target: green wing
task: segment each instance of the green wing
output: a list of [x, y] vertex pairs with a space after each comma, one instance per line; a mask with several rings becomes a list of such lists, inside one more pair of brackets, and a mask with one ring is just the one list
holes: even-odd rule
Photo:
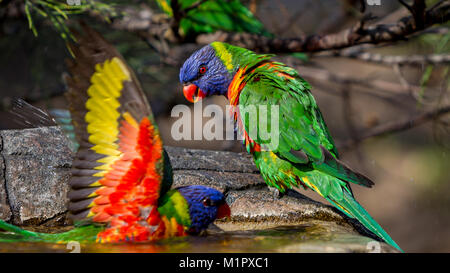
[[[272, 152], [281, 158], [302, 169], [306, 168], [315, 169], [345, 181], [369, 187], [374, 183], [362, 175], [353, 171], [342, 162], [337, 159], [337, 153], [335, 145], [324, 121], [321, 113], [311, 93], [309, 84], [299, 76], [297, 72], [281, 63], [271, 63], [267, 65], [262, 65], [247, 75], [246, 83], [239, 97], [239, 106], [244, 127], [245, 131], [254, 141]], [[257, 106], [266, 105], [268, 116], [257, 110], [258, 122], [250, 121], [251, 115], [245, 115], [249, 108], [245, 106]], [[268, 136], [264, 134], [264, 127], [267, 131], [276, 130], [280, 133], [275, 135], [278, 139], [274, 141], [267, 140]], [[278, 124], [273, 122], [277, 120], [271, 117], [278, 116]], [[270, 106], [278, 106], [278, 115], [275, 109]]]

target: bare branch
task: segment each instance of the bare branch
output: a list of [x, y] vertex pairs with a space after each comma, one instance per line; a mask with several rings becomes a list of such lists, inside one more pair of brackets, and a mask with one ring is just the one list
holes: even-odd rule
[[411, 118], [401, 120], [397, 121], [391, 122], [377, 126], [367, 131], [360, 134], [356, 140], [350, 140], [346, 142], [339, 146], [340, 149], [348, 149], [352, 147], [356, 144], [366, 139], [407, 130], [418, 126], [428, 121], [435, 119], [440, 116], [450, 113], [450, 104], [436, 109], [431, 110]]
[[427, 11], [423, 23], [417, 24], [415, 16], [408, 16], [401, 18], [396, 24], [380, 24], [361, 28], [361, 24], [336, 34], [320, 35], [313, 35], [301, 38], [270, 38], [253, 34], [243, 33], [229, 33], [219, 32], [212, 34], [201, 35], [197, 38], [197, 42], [201, 44], [207, 44], [213, 41], [220, 41], [227, 42], [261, 52], [283, 53], [296, 52], [314, 52], [326, 50], [339, 49], [366, 43], [376, 44], [403, 40], [407, 37], [435, 24], [441, 24], [447, 22], [450, 18], [450, 3], [446, 3], [433, 10]]
[[414, 0], [414, 2], [412, 6], [413, 11], [413, 15], [416, 25], [416, 27], [421, 28], [423, 28], [425, 24], [427, 14], [426, 9], [426, 5], [425, 0]]
[[363, 13], [365, 12], [366, 8], [366, 2], [367, 1], [363, 0], [358, 1], [360, 2], [360, 12]]
[[403, 87], [403, 88], [409, 92], [412, 97], [414, 97], [414, 93], [415, 94], [412, 89], [411, 85], [406, 79], [403, 74], [401, 70], [401, 68], [399, 64], [394, 64], [393, 67], [393, 71], [395, 72], [399, 79], [400, 83]]
[[207, 1], [208, 0], [200, 0], [194, 3], [190, 6], [182, 10], [183, 13], [186, 14], [190, 11], [197, 8], [201, 5]]
[[181, 4], [177, 1], [179, 0], [171, 0], [170, 3], [173, 15], [170, 26], [173, 34], [176, 39], [176, 40], [181, 41], [182, 39], [181, 35], [179, 33], [180, 22], [184, 15], [181, 8]]
[[[366, 79], [337, 75], [328, 71], [328, 70], [318, 68], [295, 65], [295, 69], [299, 70], [300, 74], [306, 78], [314, 79], [317, 81], [332, 82], [340, 84], [353, 84], [357, 85], [371, 89], [377, 90], [379, 95], [383, 93], [390, 95], [408, 94], [401, 84], [395, 83], [374, 78]], [[411, 90], [414, 92], [420, 92], [420, 87], [416, 86], [410, 85]]]
[[362, 61], [375, 63], [385, 65], [424, 65], [428, 64], [439, 65], [446, 65], [450, 64], [450, 54], [440, 54], [420, 55], [398, 56], [381, 55], [381, 54], [358, 51], [358, 52], [335, 51], [323, 56], [343, 57], [361, 60]]
[[398, 0], [404, 7], [408, 9], [411, 13], [412, 15], [414, 12], [412, 6], [411, 6], [408, 4], [403, 0]]
[[449, 1], [447, 0], [441, 0], [439, 1], [430, 8], [430, 10], [432, 10], [438, 7], [446, 1]]

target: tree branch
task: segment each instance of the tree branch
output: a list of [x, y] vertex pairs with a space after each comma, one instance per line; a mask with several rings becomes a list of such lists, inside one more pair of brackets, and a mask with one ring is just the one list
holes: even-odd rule
[[181, 11], [185, 14], [186, 14], [190, 11], [197, 8], [201, 5], [207, 1], [208, 0], [200, 0], [194, 3], [190, 6], [186, 8], [183, 10]]
[[439, 65], [446, 65], [450, 64], [450, 54], [440, 54], [420, 55], [392, 56], [366, 52], [352, 52], [348, 53], [344, 51], [336, 51], [324, 56], [343, 57], [361, 60], [362, 61], [380, 64], [387, 65], [424, 65], [428, 64]]
[[300, 38], [272, 38], [246, 33], [231, 33], [219, 32], [201, 35], [197, 38], [197, 42], [201, 44], [207, 44], [213, 41], [218, 41], [227, 42], [261, 52], [281, 53], [300, 52], [314, 52], [326, 50], [339, 49], [367, 43], [376, 44], [403, 40], [407, 37], [435, 24], [441, 24], [447, 22], [450, 18], [450, 3], [445, 3], [436, 8], [426, 11], [423, 23], [417, 24], [415, 16], [408, 16], [401, 18], [396, 24], [381, 24], [365, 27], [361, 27], [361, 23], [352, 28], [348, 29], [336, 34], [320, 35], [312, 35]]
[[[296, 65], [294, 66], [304, 78], [315, 79], [316, 81], [331, 82], [342, 84], [349, 84], [358, 85], [367, 88], [376, 90], [381, 91], [386, 94], [389, 94], [389, 98], [393, 95], [408, 94], [408, 90], [407, 90], [400, 84], [387, 81], [379, 79], [373, 78], [368, 79], [337, 75], [327, 70], [318, 68], [303, 66]], [[414, 92], [420, 92], [420, 87], [411, 85], [409, 88]], [[382, 94], [382, 92], [377, 92], [378, 96]]]
[[426, 122], [437, 118], [450, 112], [450, 104], [433, 110], [428, 111], [414, 117], [402, 120], [391, 122], [377, 126], [367, 131], [360, 134], [357, 139], [347, 141], [338, 147], [341, 149], [348, 149], [352, 147], [356, 144], [366, 139], [374, 137], [398, 132], [410, 129], [418, 126]]

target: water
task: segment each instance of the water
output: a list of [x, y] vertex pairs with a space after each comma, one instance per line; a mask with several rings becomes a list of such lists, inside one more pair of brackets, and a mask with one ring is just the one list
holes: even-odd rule
[[[330, 229], [322, 225], [309, 223], [302, 225], [277, 227], [263, 230], [235, 231], [227, 231], [227, 232], [215, 230], [209, 231], [207, 236], [190, 236], [166, 239], [150, 243], [94, 244], [81, 244], [79, 248], [80, 252], [137, 253], [153, 253], [158, 252], [167, 253], [198, 252], [299, 252], [363, 252], [367, 251], [366, 245], [371, 239], [360, 235], [346, 232], [336, 231], [330, 232]], [[77, 251], [77, 246], [62, 244], [34, 243], [0, 243], [0, 252], [66, 252]], [[391, 251], [391, 249], [383, 244], [382, 251]]]

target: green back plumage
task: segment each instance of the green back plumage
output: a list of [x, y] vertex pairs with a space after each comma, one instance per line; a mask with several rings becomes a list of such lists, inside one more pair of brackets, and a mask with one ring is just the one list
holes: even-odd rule
[[246, 67], [252, 67], [261, 62], [270, 60], [274, 55], [272, 54], [257, 54], [252, 51], [225, 43], [221, 42], [214, 42], [210, 44], [214, 49], [217, 57], [222, 61], [224, 65], [227, 69], [232, 75], [240, 68]]

